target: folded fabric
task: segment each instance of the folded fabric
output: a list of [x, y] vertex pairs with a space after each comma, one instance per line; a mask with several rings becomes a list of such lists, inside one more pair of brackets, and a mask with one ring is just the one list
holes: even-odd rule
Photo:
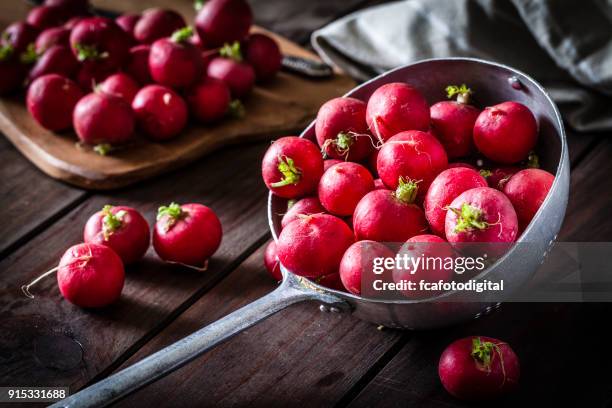
[[326, 62], [336, 65], [358, 80], [365, 80], [395, 67], [428, 58], [455, 56], [475, 57], [503, 63], [525, 72], [540, 81], [559, 105], [566, 120], [577, 131], [612, 131], [612, 0], [517, 0], [507, 1], [485, 0], [405, 0], [373, 7], [351, 14], [314, 32], [312, 36], [312, 45]]

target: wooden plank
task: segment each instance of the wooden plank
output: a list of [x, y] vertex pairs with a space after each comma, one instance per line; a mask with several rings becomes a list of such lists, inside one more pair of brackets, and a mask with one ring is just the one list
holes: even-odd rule
[[[363, 390], [349, 406], [356, 407], [371, 407], [404, 406], [468, 406], [454, 399], [443, 390], [437, 375], [437, 364], [440, 353], [453, 340], [470, 335], [479, 334], [503, 339], [513, 345], [521, 360], [523, 376], [518, 394], [496, 402], [496, 406], [558, 405], [569, 406], [601, 406], [612, 397], [612, 377], [607, 369], [612, 362], [612, 357], [596, 351], [597, 357], [589, 358], [579, 349], [604, 350], [612, 339], [601, 328], [602, 319], [612, 312], [612, 304], [503, 304], [498, 312], [456, 328], [428, 333], [415, 333], [413, 338]], [[612, 187], [600, 184], [602, 180], [607, 180], [612, 172], [612, 141], [608, 139], [601, 141], [582, 161], [572, 174], [571, 194], [565, 223], [559, 238], [566, 241], [608, 241], [612, 239], [612, 221], [608, 216], [612, 203]], [[591, 403], [585, 405], [587, 398]]]
[[[257, 177], [260, 159], [267, 145], [258, 144], [223, 150], [183, 172], [173, 173], [138, 188], [120, 191], [110, 195], [93, 197], [0, 263], [2, 278], [0, 282], [0, 385], [64, 385], [76, 389], [116, 361], [125, 353], [129, 356], [147, 337], [166, 324], [239, 263], [243, 257], [262, 243], [268, 233], [265, 211], [267, 189]], [[82, 310], [62, 300], [53, 277], [43, 281], [33, 291], [37, 296], [35, 300], [26, 299], [18, 288], [34, 277], [55, 266], [65, 249], [81, 240], [82, 229], [87, 217], [107, 203], [131, 205], [141, 210], [149, 221], [153, 221], [157, 206], [171, 202], [201, 202], [213, 208], [219, 215], [224, 228], [224, 238], [220, 249], [213, 258], [207, 273], [198, 273], [164, 264], [156, 259], [151, 248], [143, 262], [129, 268], [122, 298], [117, 304], [102, 310]]]
[[0, 234], [0, 258], [2, 258], [15, 247], [28, 238], [33, 232], [38, 231], [48, 225], [68, 208], [70, 208], [84, 198], [84, 192], [48, 178], [25, 160], [21, 156], [4, 138], [0, 138], [0, 180], [0, 195], [2, 199], [2, 234]]
[[[347, 315], [320, 312], [316, 303], [297, 304], [251, 328], [174, 373], [124, 400], [119, 406], [149, 405], [174, 406], [276, 406], [290, 403], [302, 406], [333, 406], [356, 381], [400, 339], [400, 331], [377, 331], [376, 326]], [[130, 364], [271, 291], [276, 286], [263, 267], [262, 261], [264, 245], [235, 271], [184, 313], [125, 363]]]

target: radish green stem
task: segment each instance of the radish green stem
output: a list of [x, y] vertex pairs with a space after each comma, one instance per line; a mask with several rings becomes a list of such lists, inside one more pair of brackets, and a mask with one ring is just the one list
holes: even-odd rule
[[114, 214], [111, 211], [113, 207], [112, 205], [105, 205], [102, 211], [104, 215], [103, 220], [103, 224], [102, 228], [104, 239], [107, 240], [109, 239], [110, 235], [120, 228], [123, 224], [122, 220], [127, 211], [121, 210]]
[[278, 167], [279, 172], [283, 175], [283, 179], [281, 181], [271, 184], [271, 187], [281, 187], [289, 185], [293, 185], [297, 184], [300, 180], [301, 176], [301, 172], [295, 165], [294, 160], [288, 157], [284, 156], [278, 158], [279, 162]]
[[418, 181], [407, 179], [400, 177], [398, 186], [394, 194], [396, 198], [402, 202], [409, 204], [413, 203], [416, 198], [418, 190]]
[[108, 57], [108, 52], [99, 52], [95, 46], [91, 45], [84, 45], [76, 42], [75, 47], [77, 51], [77, 59], [81, 62], [88, 60], [100, 60]]
[[56, 272], [59, 268], [59, 266], [58, 266], [46, 272], [39, 276], [29, 283], [25, 285], [22, 286], [21, 289], [25, 296], [32, 299], [35, 297], [29, 290], [30, 288], [31, 287], [46, 277]]
[[245, 108], [243, 104], [239, 99], [234, 99], [236, 100], [231, 101], [229, 105], [228, 111], [231, 117], [236, 118], [243, 118], [246, 112]]
[[21, 54], [20, 57], [20, 61], [25, 64], [31, 64], [35, 62], [38, 58], [41, 55], [36, 51], [34, 43], [30, 43], [27, 47], [26, 51]]
[[454, 230], [456, 232], [463, 232], [473, 230], [475, 229], [482, 230], [486, 229], [490, 224], [483, 220], [483, 214], [481, 210], [467, 203], [463, 203], [461, 209], [449, 208], [449, 210], [453, 211], [457, 216], [457, 223]]
[[531, 151], [528, 156], [527, 163], [527, 167], [532, 168], [536, 168], [536, 169], [540, 168], [539, 159], [538, 155], [533, 151]]
[[159, 220], [165, 216], [167, 216], [168, 220], [166, 225], [164, 229], [167, 231], [180, 219], [185, 216], [185, 212], [183, 211], [181, 207], [178, 203], [173, 202], [168, 206], [162, 206], [158, 208], [157, 219]]
[[479, 173], [482, 177], [486, 179], [492, 175], [492, 172], [489, 170], [485, 169], [481, 169], [479, 172]]
[[201, 10], [204, 5], [207, 2], [204, 0], [195, 0], [194, 3], [194, 9], [197, 11]]
[[171, 37], [171, 41], [175, 42], [176, 43], [182, 43], [186, 42], [192, 37], [194, 32], [192, 27], [191, 26], [187, 26], [185, 27], [180, 29], [174, 32]]
[[0, 61], [3, 61], [9, 59], [12, 55], [14, 50], [12, 46], [8, 44], [4, 45], [5, 46], [0, 47]]
[[466, 84], [463, 84], [459, 86], [454, 85], [450, 85], [446, 87], [447, 97], [451, 100], [456, 94], [457, 98], [457, 102], [461, 104], [469, 104], [471, 95], [474, 93], [470, 88], [468, 88]]
[[240, 43], [237, 41], [235, 41], [231, 44], [227, 43], [222, 46], [219, 51], [219, 54], [223, 57], [229, 58], [239, 62], [243, 60]]

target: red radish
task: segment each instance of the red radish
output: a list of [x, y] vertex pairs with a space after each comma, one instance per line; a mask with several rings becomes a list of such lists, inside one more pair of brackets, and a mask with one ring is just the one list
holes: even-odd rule
[[4, 30], [1, 37], [1, 42], [2, 46], [8, 45], [12, 47], [12, 51], [16, 54], [20, 54], [27, 50], [28, 46], [36, 41], [40, 31], [34, 26], [23, 21], [19, 21], [11, 24], [7, 27]]
[[380, 149], [377, 160], [377, 168], [379, 176], [386, 185], [391, 188], [397, 188], [400, 177], [407, 178], [419, 181], [420, 196], [424, 196], [434, 178], [448, 166], [448, 160], [444, 148], [436, 138], [429, 133], [414, 130], [399, 133], [388, 140]]
[[255, 73], [251, 65], [243, 62], [239, 49], [239, 43], [236, 43], [232, 46], [224, 46], [222, 55], [230, 55], [230, 57], [217, 57], [212, 59], [209, 63], [207, 69], [207, 76], [221, 80], [227, 84], [233, 96], [240, 99], [246, 97], [251, 91], [254, 85], [255, 77]]
[[505, 102], [494, 106], [486, 108], [478, 117], [474, 127], [474, 141], [478, 150], [488, 158], [499, 163], [509, 164], [516, 163], [526, 158], [537, 142], [537, 123], [531, 111], [524, 105], [517, 102]]
[[65, 252], [60, 261], [57, 271], [57, 279], [60, 292], [66, 300], [80, 307], [89, 308], [97, 308], [110, 305], [119, 299], [124, 284], [125, 276], [123, 264], [118, 255], [109, 247], [92, 243], [83, 243], [71, 247]]
[[90, 5], [88, 0], [45, 0], [44, 5], [47, 6], [55, 6], [64, 8], [68, 12], [79, 15], [83, 15], [89, 12]]
[[28, 14], [26, 19], [27, 23], [35, 27], [39, 30], [43, 30], [47, 28], [58, 26], [65, 22], [70, 15], [70, 14], [65, 8], [58, 6], [43, 6], [34, 7]]
[[8, 48], [2, 47], [0, 50], [0, 95], [6, 95], [16, 91], [22, 86], [26, 71], [24, 67], [13, 54], [13, 52]]
[[306, 197], [299, 200], [293, 204], [289, 206], [287, 212], [283, 216], [281, 221], [281, 225], [283, 228], [291, 222], [297, 219], [302, 215], [309, 215], [321, 213], [326, 213], [325, 209], [320, 202], [318, 197]]
[[128, 59], [126, 66], [126, 72], [143, 86], [152, 82], [152, 80], [149, 69], [149, 65], [150, 45], [138, 45], [130, 49]]
[[387, 140], [398, 133], [409, 130], [420, 130], [424, 131], [428, 129], [430, 124], [430, 115], [428, 103], [420, 92], [406, 83], [389, 83], [380, 87], [371, 95], [367, 105], [366, 120], [370, 130], [381, 142]]
[[92, 17], [83, 19], [72, 29], [70, 37], [70, 45], [75, 56], [78, 60], [87, 64], [100, 66], [106, 69], [117, 69], [123, 66], [127, 59], [129, 51], [130, 40], [128, 35], [111, 19], [100, 17]]
[[337, 164], [345, 162], [343, 160], [335, 159], [327, 159], [323, 161], [324, 165], [324, 172], [326, 171], [334, 165]]
[[128, 75], [123, 73], [117, 73], [106, 78], [99, 86], [101, 91], [105, 93], [112, 94], [122, 97], [127, 102], [130, 104], [141, 87]]
[[521, 170], [521, 168], [517, 166], [501, 166], [503, 167], [498, 167], [491, 170], [486, 170], [484, 169], [479, 172], [484, 177], [485, 177], [489, 186], [498, 190], [503, 191], [505, 185], [512, 176]]
[[424, 204], [425, 214], [431, 228], [432, 232], [442, 237], [445, 237], [445, 223], [447, 207], [455, 198], [465, 191], [473, 188], [482, 187], [487, 187], [487, 181], [475, 170], [462, 167], [458, 167], [445, 170], [438, 175], [431, 184], [425, 197]]
[[318, 187], [318, 195], [322, 205], [332, 214], [342, 216], [348, 216], [352, 215], [359, 201], [369, 192], [374, 189], [374, 182], [373, 178], [367, 169], [363, 166], [359, 164], [350, 162], [345, 162], [333, 166], [322, 175]]
[[404, 267], [394, 269], [392, 273], [393, 281], [397, 283], [402, 282], [413, 282], [417, 289], [413, 290], [402, 290], [402, 293], [409, 298], [423, 298], [437, 295], [440, 292], [424, 290], [419, 289], [421, 280], [427, 283], [435, 283], [441, 281], [448, 282], [453, 279], [454, 270], [451, 268], [445, 268], [445, 260], [454, 258], [454, 252], [450, 245], [443, 239], [436, 235], [426, 234], [415, 236], [407, 240], [398, 252], [398, 256], [403, 259], [406, 255], [409, 259], [414, 259], [421, 258], [424, 263], [414, 268], [408, 263], [409, 269]]
[[82, 92], [78, 85], [69, 79], [56, 74], [48, 74], [38, 78], [31, 83], [28, 89], [26, 100], [26, 105], [29, 112], [40, 125], [47, 129], [54, 131], [59, 131], [67, 129], [72, 126], [72, 119], [74, 107], [83, 96]]
[[336, 290], [343, 291], [344, 289], [339, 273], [332, 273], [330, 274], [324, 275], [315, 279], [314, 278], [314, 282], [322, 286], [332, 289]]
[[188, 114], [187, 105], [181, 96], [171, 89], [160, 85], [148, 85], [141, 89], [134, 98], [132, 104], [132, 108], [136, 117], [139, 128], [143, 130], [149, 138], [158, 141], [164, 141], [175, 137], [183, 130], [187, 122]]
[[449, 99], [457, 95], [457, 101], [443, 101], [437, 103], [430, 107], [431, 125], [434, 134], [440, 141], [444, 147], [449, 158], [454, 158], [466, 156], [472, 152], [473, 146], [473, 134], [474, 124], [481, 111], [468, 103], [472, 91], [464, 85], [460, 87], [456, 86], [450, 86], [446, 88]]
[[138, 211], [130, 207], [105, 205], [102, 210], [92, 215], [88, 220], [84, 229], [84, 242], [98, 244], [107, 246], [114, 250], [122, 260], [124, 264], [131, 264], [141, 259], [147, 251], [150, 241], [150, 233], [148, 223]]
[[216, 251], [219, 247], [222, 239], [222, 227], [219, 219], [213, 210], [206, 206], [194, 203], [181, 205], [173, 203], [168, 206], [163, 206], [159, 208], [157, 219], [154, 229], [153, 241], [154, 249], [161, 259], [168, 261], [196, 267], [205, 267], [208, 260]]
[[115, 19], [115, 23], [128, 34], [130, 38], [134, 41], [136, 41], [134, 35], [134, 30], [136, 25], [141, 18], [141, 14], [132, 14], [126, 13], [128, 14], [123, 14]]
[[202, 76], [203, 70], [201, 52], [199, 49], [188, 41], [193, 32], [192, 27], [186, 27], [175, 32], [171, 38], [163, 38], [154, 42], [151, 47], [149, 57], [149, 68], [151, 76], [156, 83], [175, 88], [186, 88], [199, 81]]
[[295, 198], [304, 196], [315, 191], [323, 172], [323, 160], [317, 146], [309, 140], [293, 136], [287, 136], [274, 141], [265, 154], [262, 164], [262, 174], [265, 184], [275, 195], [286, 198]]
[[509, 199], [515, 210], [518, 218], [520, 231], [524, 230], [531, 221], [547, 196], [555, 177], [549, 172], [539, 169], [525, 169], [512, 176], [503, 188], [503, 191]]
[[150, 44], [159, 39], [170, 36], [176, 31], [186, 26], [186, 22], [181, 15], [174, 11], [170, 10], [156, 8], [146, 10], [136, 24], [133, 30], [133, 35], [136, 40], [141, 43]]
[[448, 207], [445, 220], [445, 232], [447, 240], [452, 243], [463, 242], [496, 242], [509, 243], [515, 241], [518, 233], [518, 222], [516, 213], [509, 199], [500, 191], [487, 187], [480, 187], [465, 191], [455, 198]]
[[190, 110], [195, 118], [204, 123], [211, 123], [222, 119], [227, 113], [230, 107], [231, 97], [229, 88], [221, 81], [210, 78], [206, 78], [189, 91], [187, 95], [187, 99]]
[[350, 293], [361, 295], [361, 288], [362, 276], [369, 274], [373, 274], [374, 268], [374, 258], [394, 258], [394, 253], [387, 247], [381, 243], [369, 240], [362, 240], [354, 243], [347, 249], [342, 258], [339, 268], [340, 277], [343, 285]]
[[277, 256], [277, 249], [276, 242], [273, 240], [267, 244], [264, 254], [264, 264], [267, 270], [271, 277], [278, 281], [282, 281], [282, 274], [280, 268], [280, 263]]
[[35, 46], [36, 53], [39, 54], [43, 53], [51, 47], [57, 45], [69, 47], [70, 30], [64, 27], [54, 27], [43, 30], [36, 39]]
[[205, 2], [199, 11], [195, 19], [195, 25], [199, 36], [205, 48], [214, 48], [219, 47], [225, 44], [244, 39], [247, 35], [253, 21], [253, 15], [250, 7], [245, 0], [210, 0]]
[[120, 144], [128, 142], [133, 138], [134, 122], [134, 114], [129, 104], [121, 97], [101, 92], [94, 92], [87, 95], [80, 100], [75, 107], [73, 114], [73, 125], [80, 140], [85, 143], [94, 145], [99, 144]]
[[462, 162], [456, 162], [452, 163], [449, 163], [448, 168], [466, 168], [474, 170], [478, 170], [477, 169], [474, 165], [468, 163]]
[[300, 276], [316, 278], [331, 274], [337, 273], [343, 255], [346, 250], [354, 241], [352, 232], [345, 222], [338, 218], [327, 214], [316, 214], [300, 217], [287, 225], [280, 234], [277, 243], [277, 252], [280, 263], [291, 272]]
[[245, 42], [244, 51], [245, 60], [252, 65], [255, 72], [257, 81], [263, 82], [271, 80], [281, 68], [282, 56], [278, 45], [274, 39], [264, 34], [257, 33], [249, 35]]
[[66, 29], [72, 30], [79, 22], [85, 18], [86, 17], [80, 16], [77, 16], [70, 18], [67, 22], [63, 24], [63, 27], [68, 28]]
[[453, 342], [444, 350], [440, 358], [438, 369], [439, 376], [443, 386], [453, 396], [462, 400], [481, 400], [494, 398], [512, 391], [517, 388], [520, 376], [520, 367], [517, 355], [508, 344], [500, 340], [483, 336], [471, 336]]
[[104, 80], [109, 76], [112, 75], [114, 70], [109, 69], [103, 65], [93, 64], [82, 64], [76, 76], [76, 80], [80, 87], [84, 90], [88, 92], [94, 90], [96, 85]]
[[374, 180], [374, 189], [378, 190], [381, 189], [387, 189], [386, 185], [384, 184], [380, 178], [378, 178]]
[[369, 134], [365, 118], [366, 104], [358, 99], [347, 97], [338, 97], [330, 100], [321, 106], [318, 112], [315, 124], [315, 130], [317, 141], [326, 155], [333, 158], [354, 161], [361, 161], [371, 154], [374, 149], [373, 137]]
[[419, 235], [427, 230], [427, 224], [423, 210], [414, 204], [417, 195], [418, 187], [415, 181], [400, 179], [399, 185], [395, 191], [385, 190], [374, 190], [363, 197], [356, 207], [353, 217], [353, 226], [357, 240], [372, 240], [382, 242], [404, 242], [415, 235]]
[[79, 64], [68, 47], [59, 45], [56, 45], [51, 47], [38, 58], [28, 74], [29, 82], [45, 74], [58, 74], [68, 78], [74, 78], [79, 70]]

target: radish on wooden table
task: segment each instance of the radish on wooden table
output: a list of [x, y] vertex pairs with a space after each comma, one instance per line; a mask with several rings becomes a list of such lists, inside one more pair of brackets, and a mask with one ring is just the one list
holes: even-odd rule
[[30, 298], [34, 298], [30, 291], [31, 287], [50, 274], [57, 272], [57, 281], [61, 293], [66, 300], [80, 307], [87, 308], [98, 308], [110, 305], [119, 299], [124, 283], [125, 276], [123, 263], [118, 255], [109, 247], [93, 243], [82, 243], [71, 247], [64, 253], [57, 267], [45, 273], [26, 285], [22, 286], [23, 293]]
[[26, 18], [26, 22], [39, 30], [43, 30], [47, 28], [58, 26], [64, 23], [68, 18], [72, 16], [70, 12], [66, 8], [55, 5], [45, 5], [32, 8], [29, 12]]
[[474, 141], [478, 150], [488, 158], [499, 163], [508, 164], [516, 163], [527, 158], [530, 151], [532, 151], [537, 141], [537, 135], [538, 129], [536, 120], [529, 108], [518, 102], [509, 101], [484, 109], [477, 119], [474, 126]]
[[[407, 256], [412, 259], [422, 258], [423, 262], [413, 269], [399, 268], [395, 268], [392, 273], [392, 278], [395, 283], [406, 282], [413, 282], [417, 289], [411, 290], [407, 289], [401, 291], [403, 295], [411, 299], [416, 299], [430, 297], [440, 294], [436, 291], [420, 290], [420, 281], [427, 283], [446, 282], [453, 280], [454, 270], [450, 268], [444, 268], [446, 259], [453, 258], [455, 253], [449, 244], [443, 239], [436, 235], [426, 234], [411, 237], [401, 247], [398, 252], [398, 256], [403, 257]], [[437, 259], [443, 260], [441, 263], [434, 261]]]
[[323, 173], [318, 186], [318, 196], [324, 208], [329, 212], [335, 215], [342, 216], [348, 216], [352, 215], [358, 203], [366, 194], [374, 189], [374, 181], [372, 176], [366, 168], [358, 163], [344, 162], [333, 166]]
[[13, 52], [18, 55], [26, 51], [29, 46], [36, 41], [39, 35], [39, 29], [32, 25], [24, 21], [18, 21], [7, 26], [2, 33], [0, 40], [0, 46], [4, 47], [6, 46], [10, 46]]
[[41, 32], [36, 39], [34, 49], [37, 54], [42, 54], [51, 47], [55, 45], [59, 45], [69, 47], [69, 39], [71, 30], [61, 26], [46, 29]]
[[130, 41], [129, 37], [113, 20], [102, 17], [90, 17], [82, 20], [72, 29], [70, 37], [70, 45], [75, 56], [78, 60], [87, 65], [97, 66], [102, 70], [116, 70], [122, 67], [126, 61], [129, 53]]
[[478, 187], [463, 192], [451, 202], [446, 213], [445, 224], [445, 234], [448, 241], [452, 243], [468, 242], [491, 242], [510, 243], [516, 241], [518, 230], [518, 222], [516, 213], [510, 201], [501, 191], [488, 187]]
[[222, 228], [220, 220], [212, 209], [201, 204], [194, 203], [180, 205], [175, 202], [169, 205], [160, 207], [158, 212], [153, 235], [153, 245], [156, 252], [163, 261], [181, 264], [199, 270], [205, 270], [209, 259], [219, 248], [222, 238]]
[[450, 394], [459, 399], [472, 401], [490, 399], [503, 395], [516, 389], [520, 378], [520, 365], [517, 355], [507, 343], [497, 339], [483, 336], [470, 336], [451, 343], [443, 352], [440, 358], [438, 369], [439, 376], [443, 386]]
[[303, 215], [309, 215], [321, 213], [326, 213], [325, 209], [322, 205], [318, 197], [305, 197], [291, 204], [288, 208], [287, 212], [283, 216], [281, 222], [282, 229], [286, 226], [291, 222]]
[[138, 45], [130, 48], [129, 53], [125, 68], [126, 72], [134, 79], [142, 85], [150, 84], [152, 80], [149, 69], [149, 65], [150, 45]]
[[195, 26], [202, 44], [206, 48], [214, 48], [223, 46], [224, 44], [242, 40], [246, 37], [253, 22], [253, 14], [249, 5], [245, 0], [210, 0], [206, 1], [201, 1], [201, 6], [195, 19]]
[[203, 67], [201, 55], [201, 51], [187, 40], [193, 35], [193, 29], [190, 27], [185, 27], [174, 32], [170, 38], [162, 38], [154, 42], [151, 47], [149, 57], [149, 68], [151, 76], [154, 81], [162, 85], [178, 89], [189, 87], [201, 79], [203, 71]]
[[147, 85], [136, 94], [131, 105], [136, 118], [138, 127], [151, 139], [157, 141], [163, 141], [171, 139], [179, 135], [186, 125], [188, 117], [188, 111], [186, 103], [181, 96], [171, 89], [160, 85]]
[[309, 140], [293, 136], [287, 136], [274, 141], [266, 152], [262, 162], [262, 177], [267, 187], [277, 196], [291, 199], [305, 196], [316, 191], [320, 179], [323, 173], [323, 159], [317, 146]]
[[186, 26], [186, 22], [180, 14], [172, 10], [153, 8], [144, 11], [133, 28], [133, 36], [139, 43], [150, 44], [159, 39], [170, 36], [176, 31]]
[[131, 264], [141, 259], [147, 251], [150, 241], [150, 233], [148, 223], [140, 213], [133, 208], [125, 206], [117, 206], [105, 205], [102, 210], [92, 215], [87, 222], [84, 229], [84, 242], [98, 244], [107, 246], [114, 250], [122, 260], [124, 264]]
[[428, 129], [430, 125], [430, 111], [428, 103], [420, 92], [406, 83], [390, 83], [381, 86], [371, 95], [367, 103], [366, 120], [370, 130], [374, 136], [382, 142], [386, 141], [393, 136], [403, 131], [410, 130], [420, 130], [424, 131]]
[[456, 101], [444, 101], [434, 104], [430, 109], [432, 132], [440, 141], [444, 147], [449, 158], [456, 158], [469, 155], [473, 149], [473, 131], [475, 122], [480, 112], [480, 110], [469, 104], [472, 91], [464, 84], [460, 86], [448, 86], [446, 89], [448, 98], [458, 97]]
[[277, 73], [280, 69], [282, 64], [282, 56], [278, 45], [274, 39], [264, 34], [256, 33], [248, 36], [244, 43], [244, 54], [245, 60], [254, 68], [257, 82], [264, 82], [269, 81], [274, 78]]
[[225, 83], [219, 80], [212, 78], [206, 78], [200, 82], [188, 91], [186, 98], [191, 112], [196, 119], [204, 123], [212, 123], [218, 121], [226, 116], [230, 108], [231, 96], [229, 89]]
[[342, 257], [347, 248], [354, 242], [353, 233], [344, 221], [334, 216], [326, 214], [314, 214], [301, 216], [287, 225], [279, 235], [277, 243], [277, 254], [280, 261], [289, 271], [300, 276], [312, 278], [318, 278], [332, 274], [337, 274]]
[[129, 104], [121, 97], [98, 91], [89, 94], [80, 99], [76, 105], [73, 114], [73, 126], [80, 140], [87, 144], [96, 145], [96, 151], [102, 155], [106, 154], [112, 145], [123, 144], [132, 140], [135, 123], [134, 114]]
[[362, 240], [354, 243], [347, 249], [342, 258], [339, 268], [339, 273], [343, 286], [351, 293], [361, 295], [361, 284], [364, 274], [373, 274], [374, 266], [374, 258], [393, 258], [394, 254], [389, 248], [381, 243], [369, 240]]
[[315, 132], [319, 145], [324, 153], [331, 158], [354, 161], [361, 161], [372, 153], [376, 142], [370, 134], [365, 120], [366, 104], [358, 99], [347, 97], [341, 97], [332, 99], [323, 104], [318, 112], [315, 124]]
[[400, 177], [419, 181], [420, 197], [424, 196], [429, 186], [435, 177], [449, 165], [446, 153], [442, 145], [432, 134], [415, 130], [399, 133], [388, 140], [379, 151], [377, 159], [377, 167], [378, 175], [387, 186], [393, 189], [397, 188]]
[[431, 184], [428, 190], [423, 203], [426, 217], [433, 233], [443, 237], [445, 236], [445, 223], [447, 207], [455, 198], [465, 191], [473, 188], [482, 187], [487, 187], [487, 181], [475, 170], [463, 167], [457, 167], [445, 170], [438, 175]]
[[73, 111], [78, 101], [83, 97], [83, 93], [78, 85], [69, 79], [56, 74], [48, 74], [40, 77], [33, 81], [29, 86], [26, 98], [26, 105], [29, 112], [38, 123], [45, 128], [54, 131], [60, 131], [68, 129], [72, 126]]
[[277, 254], [276, 242], [273, 240], [267, 244], [264, 254], [264, 264], [267, 270], [271, 277], [277, 281], [282, 281], [282, 274], [280, 268], [280, 263], [278, 259]]
[[58, 74], [68, 78], [74, 78], [78, 73], [80, 66], [69, 48], [62, 45], [53, 45], [41, 55], [35, 57], [34, 64], [28, 74], [28, 81], [31, 81], [43, 75], [50, 74]]
[[241, 99], [247, 96], [253, 88], [255, 80], [255, 72], [252, 66], [244, 61], [239, 41], [232, 44], [227, 44], [219, 51], [221, 56], [213, 58], [207, 65], [207, 76], [218, 79], [226, 83], [230, 90], [233, 97]]
[[401, 178], [398, 186], [395, 191], [381, 189], [372, 191], [365, 195], [357, 205], [353, 217], [353, 225], [355, 236], [358, 240], [370, 240], [389, 243], [396, 242], [404, 242], [413, 236], [423, 234], [428, 228], [426, 219], [422, 209], [414, 203], [419, 188], [416, 181]]
[[107, 77], [99, 86], [100, 90], [105, 93], [112, 94], [123, 98], [127, 102], [131, 104], [135, 96], [140, 88], [137, 82], [125, 73], [120, 72]]
[[514, 208], [517, 214], [520, 231], [524, 230], [531, 221], [547, 196], [555, 178], [552, 174], [544, 170], [538, 169], [526, 169], [518, 172], [510, 178], [503, 188], [504, 194], [508, 197]]

